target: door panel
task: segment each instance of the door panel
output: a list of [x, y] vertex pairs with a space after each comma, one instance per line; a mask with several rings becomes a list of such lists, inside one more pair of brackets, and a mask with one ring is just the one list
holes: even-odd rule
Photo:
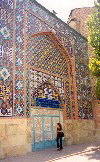
[[42, 117], [35, 117], [34, 120], [34, 124], [35, 122], [34, 127], [34, 138], [35, 136], [34, 141], [36, 142], [43, 141], [42, 132]]
[[44, 141], [48, 140], [52, 140], [52, 132], [45, 132], [44, 135]]
[[52, 140], [52, 133], [51, 122], [52, 122], [51, 119], [53, 118], [49, 117], [44, 117], [44, 141], [51, 140]]
[[51, 131], [51, 117], [44, 117], [44, 131]]

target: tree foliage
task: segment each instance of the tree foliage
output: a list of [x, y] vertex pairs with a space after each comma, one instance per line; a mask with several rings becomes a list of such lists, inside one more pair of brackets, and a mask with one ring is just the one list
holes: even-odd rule
[[97, 99], [100, 99], [100, 77], [98, 78], [97, 78], [95, 86], [94, 86]]
[[97, 0], [97, 2], [95, 2], [95, 5], [93, 13], [89, 16], [87, 23], [89, 33], [88, 38], [89, 43], [90, 43], [93, 48], [93, 51], [95, 55], [94, 58], [92, 58], [89, 64], [89, 67], [92, 73], [92, 75], [96, 77], [95, 90], [96, 96], [99, 100], [100, 98], [100, 0]]
[[89, 67], [92, 73], [92, 75], [97, 76], [95, 77], [100, 77], [100, 60], [99, 60], [96, 58], [92, 58], [90, 64], [89, 62]]

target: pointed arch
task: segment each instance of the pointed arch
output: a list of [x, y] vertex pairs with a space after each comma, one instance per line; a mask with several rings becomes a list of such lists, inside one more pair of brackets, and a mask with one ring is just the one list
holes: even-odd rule
[[[66, 61], [66, 63], [68, 70], [69, 87], [69, 94], [70, 102], [71, 118], [74, 119], [78, 119], [78, 108], [77, 95], [76, 84], [75, 69], [75, 62], [73, 57], [71, 57], [66, 49], [62, 44], [56, 35], [56, 34], [50, 31], [51, 32], [41, 32], [34, 34], [33, 34], [29, 37], [33, 38], [37, 36], [44, 35], [45, 35], [51, 39], [54, 44], [54, 46], [56, 46], [60, 52], [62, 56]], [[66, 108], [64, 111], [64, 115], [66, 112]], [[73, 99], [74, 97], [74, 101], [73, 103]], [[65, 117], [64, 117], [65, 119], [67, 118]], [[66, 102], [65, 105], [67, 104]], [[66, 91], [65, 93], [67, 93]]]

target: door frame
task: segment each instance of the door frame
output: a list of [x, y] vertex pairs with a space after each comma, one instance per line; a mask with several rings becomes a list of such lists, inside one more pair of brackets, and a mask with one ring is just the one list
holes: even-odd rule
[[[32, 151], [39, 150], [52, 147], [56, 146], [56, 140], [52, 137], [54, 137], [53, 134], [54, 136], [53, 132], [54, 134], [53, 125], [53, 117], [57, 117], [58, 118], [58, 122], [60, 122], [60, 114], [58, 115], [42, 115], [38, 114], [40, 115], [33, 115], [32, 118], [33, 127], [32, 130]], [[35, 117], [41, 117], [42, 123], [42, 141], [38, 142], [35, 142], [35, 120], [34, 122]], [[51, 126], [52, 140], [46, 140], [45, 142], [45, 134], [44, 127], [45, 117], [47, 117], [51, 118]]]

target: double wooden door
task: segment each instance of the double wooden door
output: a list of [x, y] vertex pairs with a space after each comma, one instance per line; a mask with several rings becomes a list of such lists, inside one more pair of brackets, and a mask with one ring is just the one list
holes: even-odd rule
[[32, 137], [33, 137], [32, 148], [33, 152], [35, 150], [42, 149], [55, 146], [56, 144], [56, 135], [57, 123], [60, 122], [60, 118], [59, 116], [43, 115], [33, 115], [33, 122]]

